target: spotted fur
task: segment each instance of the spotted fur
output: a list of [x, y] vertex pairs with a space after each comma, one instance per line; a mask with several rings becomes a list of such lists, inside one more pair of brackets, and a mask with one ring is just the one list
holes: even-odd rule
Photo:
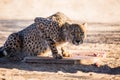
[[[69, 19], [66, 17], [64, 16], [63, 18], [63, 14], [61, 17], [61, 13], [57, 13], [49, 17], [45, 18], [39, 17], [35, 18], [35, 23], [32, 24], [26, 28], [16, 33], [11, 34], [6, 41], [3, 46], [0, 50], [0, 57], [6, 56], [7, 57], [14, 60], [22, 60], [24, 57], [29, 56], [36, 56], [40, 54], [45, 52], [49, 47], [51, 51], [54, 58], [57, 59], [61, 59], [62, 57], [62, 55], [57, 53], [59, 52], [58, 51], [56, 47], [58, 45], [68, 42], [73, 44], [76, 45], [82, 44], [85, 36], [85, 30], [84, 28], [85, 24], [81, 25], [69, 22]], [[53, 18], [54, 16], [54, 20]]]

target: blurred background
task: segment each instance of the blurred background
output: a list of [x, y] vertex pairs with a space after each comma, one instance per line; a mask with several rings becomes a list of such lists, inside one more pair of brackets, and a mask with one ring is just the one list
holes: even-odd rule
[[70, 17], [70, 18], [81, 21], [93, 22], [110, 23], [120, 23], [120, 0], [0, 0], [0, 19], [4, 20], [19, 19], [23, 20], [24, 19], [33, 19], [37, 16], [41, 16], [45, 17], [50, 15], [59, 11], [64, 13]]

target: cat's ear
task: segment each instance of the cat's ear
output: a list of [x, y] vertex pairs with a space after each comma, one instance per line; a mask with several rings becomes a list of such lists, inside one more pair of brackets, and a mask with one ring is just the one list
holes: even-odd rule
[[87, 37], [87, 30], [88, 24], [87, 23], [83, 23], [82, 26], [82, 28], [84, 32], [85, 38]]
[[83, 23], [83, 26], [87, 28], [88, 23], [87, 25], [87, 23]]

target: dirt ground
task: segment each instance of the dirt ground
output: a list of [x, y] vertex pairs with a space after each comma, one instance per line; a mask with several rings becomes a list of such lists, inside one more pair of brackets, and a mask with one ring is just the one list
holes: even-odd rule
[[[103, 52], [107, 55], [106, 56], [105, 58], [101, 60], [102, 64], [101, 66], [97, 67], [97, 66], [93, 64], [89, 65], [85, 64], [87, 65], [80, 64], [82, 65], [73, 65], [63, 64], [65, 65], [59, 64], [39, 64], [19, 62], [12, 62], [2, 59], [0, 59], [0, 80], [41, 80], [120, 80], [120, 24], [95, 23], [88, 23], [87, 31], [88, 33], [87, 37], [84, 43], [84, 44], [81, 45], [76, 47], [77, 46], [70, 46], [72, 45], [65, 46], [70, 50], [84, 51], [95, 52]], [[6, 21], [8, 20], [0, 20], [0, 45], [2, 46], [6, 39], [10, 33], [18, 31], [24, 28], [30, 24], [32, 23], [32, 21], [18, 20]]]

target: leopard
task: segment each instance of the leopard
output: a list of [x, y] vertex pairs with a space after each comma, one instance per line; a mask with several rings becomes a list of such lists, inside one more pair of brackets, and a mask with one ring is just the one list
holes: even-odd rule
[[[56, 47], [61, 44], [67, 43], [68, 42], [74, 45], [79, 45], [83, 43], [86, 33], [85, 35], [86, 30], [85, 27], [86, 27], [86, 23], [81, 24], [69, 22], [69, 18], [66, 17], [66, 21], [61, 15], [63, 13], [59, 13], [59, 12], [55, 14], [46, 18], [41, 17], [37, 17], [34, 19], [34, 23], [30, 25], [22, 30], [15, 33], [10, 34], [4, 44], [0, 49], [0, 58], [5, 57], [6, 57], [11, 60], [20, 61], [22, 61], [25, 57], [30, 56], [36, 56], [40, 55], [40, 54], [45, 52], [48, 48], [51, 50], [53, 58], [56, 59], [62, 59], [63, 57], [62, 55], [58, 53], [58, 51]], [[58, 15], [59, 16], [54, 16], [56, 15]], [[59, 17], [59, 21], [58, 19]], [[54, 17], [54, 20], [53, 18]]]

